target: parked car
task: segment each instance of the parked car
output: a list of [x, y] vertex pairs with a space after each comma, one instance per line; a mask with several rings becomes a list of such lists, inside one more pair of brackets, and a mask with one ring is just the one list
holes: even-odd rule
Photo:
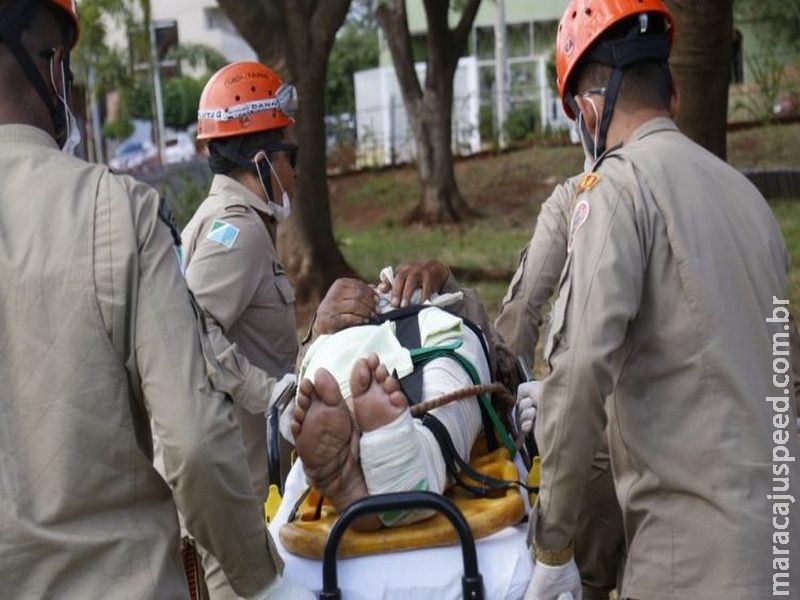
[[151, 142], [138, 140], [129, 140], [122, 143], [117, 149], [114, 156], [109, 161], [109, 166], [116, 171], [127, 171], [135, 169], [143, 165], [157, 156], [157, 150]]
[[175, 133], [166, 134], [164, 140], [164, 149], [163, 160], [164, 164], [173, 164], [185, 162], [192, 160], [197, 154], [194, 140], [188, 133], [180, 132]]

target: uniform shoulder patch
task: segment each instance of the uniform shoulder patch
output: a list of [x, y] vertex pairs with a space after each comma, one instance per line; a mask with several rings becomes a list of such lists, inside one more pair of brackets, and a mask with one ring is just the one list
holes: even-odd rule
[[224, 246], [229, 249], [232, 248], [239, 234], [239, 229], [233, 225], [222, 220], [216, 219], [211, 224], [207, 235], [207, 239], [214, 241]]
[[568, 253], [572, 251], [575, 236], [580, 228], [586, 221], [589, 215], [590, 209], [588, 201], [584, 198], [577, 203], [573, 211], [570, 223], [567, 252], [568, 250]]
[[600, 180], [600, 175], [594, 172], [589, 172], [591, 173], [586, 173], [579, 183], [579, 190], [583, 191], [587, 191], [595, 187]]

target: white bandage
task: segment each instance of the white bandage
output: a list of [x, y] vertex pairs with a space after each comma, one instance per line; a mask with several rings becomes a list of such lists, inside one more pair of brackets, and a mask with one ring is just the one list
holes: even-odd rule
[[[405, 410], [400, 416], [390, 423], [375, 430], [363, 433], [360, 439], [360, 453], [362, 470], [370, 495], [393, 492], [428, 490], [428, 484], [425, 468], [420, 456], [420, 448], [414, 430], [413, 419], [409, 411]], [[430, 515], [430, 511], [399, 511], [382, 513], [379, 516], [384, 525], [390, 526], [417, 521]]]

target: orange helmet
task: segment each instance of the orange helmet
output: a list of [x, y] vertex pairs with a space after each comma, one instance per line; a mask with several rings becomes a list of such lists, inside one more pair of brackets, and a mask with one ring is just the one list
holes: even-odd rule
[[257, 62], [242, 61], [227, 65], [215, 73], [205, 86], [199, 102], [197, 138], [203, 140], [223, 138], [286, 127], [293, 123], [297, 105], [297, 92], [293, 85], [284, 84], [273, 70]]
[[80, 28], [77, 10], [76, 0], [51, 0], [51, 2], [65, 12], [66, 12], [71, 21], [74, 33], [71, 42], [71, 48], [74, 48], [80, 36]]
[[674, 24], [672, 16], [662, 0], [571, 0], [558, 26], [556, 45], [556, 55], [557, 87], [566, 114], [571, 118], [576, 117], [566, 101], [569, 79], [578, 63], [595, 41], [599, 38], [615, 24], [627, 18], [644, 13], [656, 13], [663, 16], [667, 24], [670, 48], [674, 34]]

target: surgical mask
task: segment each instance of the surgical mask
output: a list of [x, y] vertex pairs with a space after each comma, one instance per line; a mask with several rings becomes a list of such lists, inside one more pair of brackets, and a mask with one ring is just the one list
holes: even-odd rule
[[[289, 196], [285, 189], [266, 152], [262, 150], [255, 155], [253, 159], [259, 178], [263, 190], [264, 190], [268, 208], [270, 213], [279, 223], [288, 219], [291, 214], [291, 204]], [[262, 159], [268, 164], [270, 171], [274, 177], [282, 193], [281, 198], [282, 204], [275, 203], [271, 200], [271, 196], [266, 187], [271, 178], [265, 177], [261, 170], [261, 166]]]
[[594, 94], [605, 95], [605, 88], [590, 89], [582, 95], [582, 98], [589, 102], [595, 115], [595, 130], [591, 140], [586, 139], [587, 133], [583, 123], [583, 116], [582, 112], [579, 113], [577, 123], [578, 132], [581, 140], [585, 155], [584, 167], [584, 171], [590, 171], [598, 160], [597, 149], [597, 144], [599, 132], [600, 120], [600, 115], [594, 102], [590, 96]]
[[61, 148], [64, 153], [73, 154], [81, 142], [81, 133], [76, 119], [70, 107], [66, 97], [67, 77], [67, 71], [64, 59], [60, 60], [61, 68], [62, 91], [59, 93], [55, 82], [54, 71], [54, 64], [55, 54], [52, 54], [50, 62], [50, 71], [51, 83], [56, 93], [57, 98], [61, 103], [64, 109], [64, 125], [66, 129], [65, 140]]
[[584, 167], [584, 171], [590, 171], [597, 160], [597, 137], [599, 130], [599, 115], [596, 107], [594, 103], [589, 97], [585, 99], [590, 103], [595, 114], [596, 124], [594, 134], [590, 143], [586, 138], [587, 132], [583, 122], [583, 114], [579, 112], [577, 127], [584, 151], [585, 156]]

